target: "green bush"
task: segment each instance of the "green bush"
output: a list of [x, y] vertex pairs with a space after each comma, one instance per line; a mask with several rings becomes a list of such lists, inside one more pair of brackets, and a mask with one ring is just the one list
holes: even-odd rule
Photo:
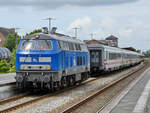
[[0, 63], [0, 73], [5, 73], [9, 71], [10, 70], [10, 66], [8, 62], [5, 60], [1, 60]]

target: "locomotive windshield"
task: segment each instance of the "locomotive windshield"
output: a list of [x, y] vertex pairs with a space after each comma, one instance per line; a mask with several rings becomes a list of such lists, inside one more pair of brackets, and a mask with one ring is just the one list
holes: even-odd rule
[[35, 40], [27, 40], [23, 41], [23, 42], [20, 48], [23, 50], [33, 50], [35, 46]]
[[[22, 49], [22, 50], [34, 50], [36, 47], [38, 50], [49, 50], [52, 49], [52, 44], [51, 44], [51, 40], [25, 40], [23, 41], [21, 46], [20, 49]], [[36, 44], [37, 41], [37, 44]], [[36, 45], [38, 45], [36, 46]]]
[[38, 40], [38, 50], [48, 50], [52, 49], [52, 47], [51, 40]]

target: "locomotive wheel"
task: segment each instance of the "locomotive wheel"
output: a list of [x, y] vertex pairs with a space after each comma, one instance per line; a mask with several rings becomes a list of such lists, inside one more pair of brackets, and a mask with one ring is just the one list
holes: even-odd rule
[[63, 78], [62, 76], [61, 83], [62, 88], [68, 87], [67, 86], [67, 77], [65, 75]]
[[73, 86], [75, 83], [74, 77], [73, 76], [69, 76], [69, 86]]
[[56, 81], [57, 87], [55, 88], [57, 91], [60, 90], [60, 85], [61, 87], [59, 80], [57, 83]]
[[51, 92], [54, 92], [54, 83], [52, 82], [50, 82], [51, 90]]
[[22, 84], [22, 87], [24, 90], [27, 86], [26, 82], [24, 81]]

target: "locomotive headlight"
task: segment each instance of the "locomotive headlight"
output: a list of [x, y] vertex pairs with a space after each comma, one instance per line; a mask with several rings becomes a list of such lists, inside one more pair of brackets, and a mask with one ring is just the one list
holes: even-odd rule
[[22, 70], [26, 67], [22, 65], [20, 67], [21, 71]]
[[50, 70], [51, 68], [51, 66], [49, 65], [45, 67], [47, 68], [45, 69]]
[[20, 68], [22, 70], [50, 70], [51, 68], [51, 66], [49, 65], [21, 65]]

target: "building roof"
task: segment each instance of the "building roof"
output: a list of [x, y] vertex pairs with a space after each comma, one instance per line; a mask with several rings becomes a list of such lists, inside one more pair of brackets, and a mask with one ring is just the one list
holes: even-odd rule
[[92, 44], [97, 43], [98, 44], [102, 44], [106, 45], [106, 41], [102, 40], [97, 40], [94, 39], [90, 40], [85, 40], [83, 41], [87, 44]]
[[7, 34], [11, 34], [15, 33], [15, 29], [14, 28], [8, 29], [9, 28], [0, 27], [0, 31], [3, 35], [5, 38], [9, 35]]
[[118, 39], [118, 38], [113, 35], [110, 35], [110, 36], [105, 39], [107, 40]]
[[121, 48], [123, 49], [132, 51], [136, 51], [136, 49], [132, 47], [124, 47], [126, 48]]

